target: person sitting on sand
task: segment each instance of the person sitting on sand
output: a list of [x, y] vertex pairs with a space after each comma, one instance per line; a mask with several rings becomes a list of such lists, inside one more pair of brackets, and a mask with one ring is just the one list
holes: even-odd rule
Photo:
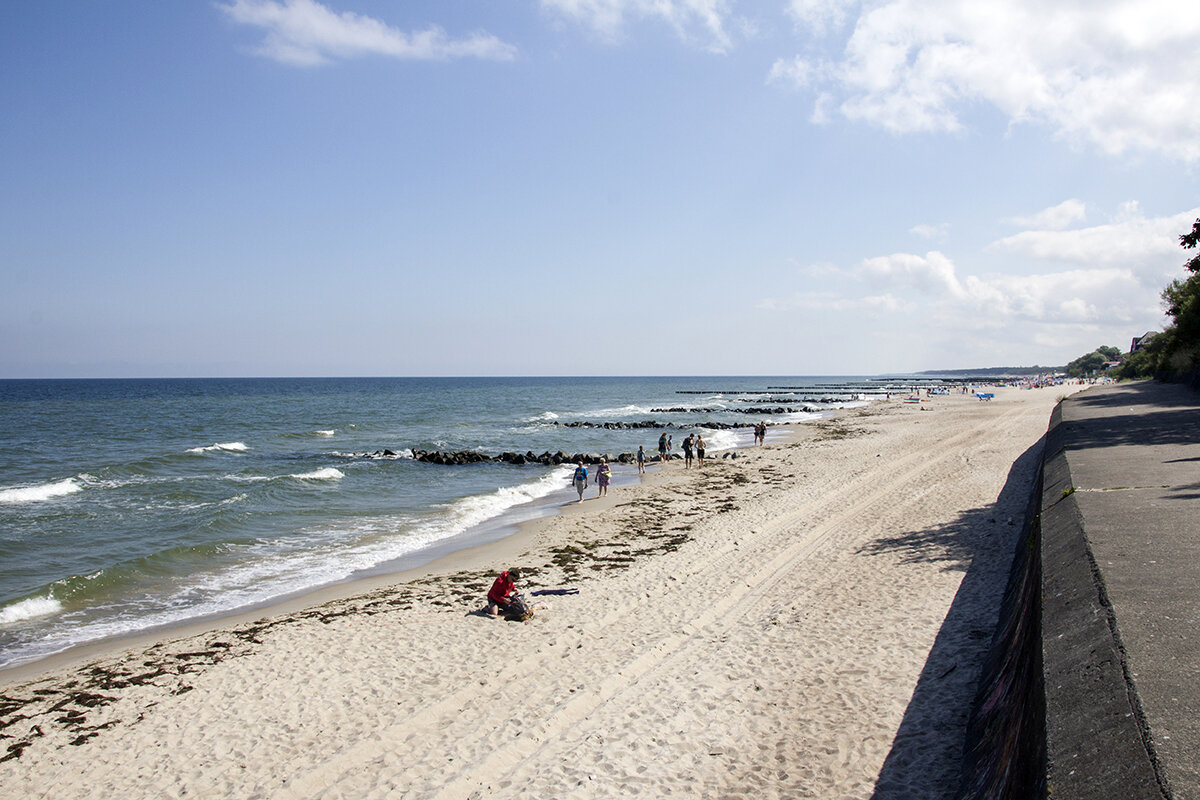
[[487, 615], [493, 617], [498, 616], [498, 612], [507, 612], [509, 608], [510, 598], [516, 590], [516, 585], [520, 577], [519, 569], [511, 568], [500, 573], [494, 582], [487, 595], [488, 603], [486, 610]]

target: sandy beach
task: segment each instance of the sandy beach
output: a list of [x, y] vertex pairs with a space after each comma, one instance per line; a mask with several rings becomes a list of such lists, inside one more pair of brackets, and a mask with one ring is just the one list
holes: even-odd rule
[[[786, 436], [688, 470], [675, 461], [637, 486], [614, 488], [607, 498], [569, 505], [500, 542], [449, 556], [416, 574], [312, 605], [273, 609], [271, 616], [80, 658], [63, 659], [0, 674], [0, 794], [5, 798], [121, 797], [320, 798], [604, 798], [614, 797], [795, 798], [942, 798], [954, 794], [966, 721], [1053, 405], [1076, 388], [997, 389], [990, 403], [959, 394], [915, 404], [887, 401], [791, 429]], [[496, 571], [521, 566], [526, 589], [579, 589], [577, 594], [535, 598], [546, 605], [524, 624], [477, 615]]]

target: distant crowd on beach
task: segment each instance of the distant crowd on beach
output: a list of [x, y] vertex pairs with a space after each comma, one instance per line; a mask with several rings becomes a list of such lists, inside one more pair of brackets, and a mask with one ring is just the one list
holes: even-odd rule
[[[707, 445], [702, 433], [691, 433], [681, 441], [685, 469], [694, 465], [701, 468], [706, 457]], [[583, 503], [585, 491], [593, 484], [593, 477], [583, 460], [579, 459], [569, 481], [578, 494], [578, 502]], [[611, 466], [603, 455], [595, 467], [594, 482], [597, 489], [596, 498], [606, 496], [611, 480]], [[669, 460], [680, 457], [675, 455], [673, 436], [664, 432], [660, 435], [657, 445], [659, 463], [665, 465]], [[648, 459], [644, 446], [639, 446], [634, 459], [638, 474], [645, 474]], [[753, 440], [755, 445], [762, 445], [765, 441], [767, 422], [761, 422], [753, 426]]]
[[[506, 618], [524, 620], [531, 616], [535, 606], [530, 606], [516, 586], [520, 578], [520, 570], [514, 567], [499, 573], [487, 595], [487, 602], [481, 613], [490, 617], [496, 617], [503, 614]], [[582, 458], [578, 459], [571, 477], [571, 484], [578, 494], [578, 503], [583, 503], [585, 492], [594, 482], [597, 490], [595, 497], [599, 498], [607, 495], [612, 476], [611, 467], [606, 457], [601, 456], [592, 474]], [[689, 433], [681, 442], [685, 469], [690, 469], [694, 464], [701, 469], [706, 457], [707, 444], [702, 433]], [[660, 435], [657, 445], [660, 463], [664, 465], [675, 457], [673, 435], [664, 432]], [[765, 443], [767, 423], [761, 422], [753, 426], [753, 441], [756, 446]], [[644, 474], [647, 460], [644, 446], [639, 446], [634, 460], [639, 474]], [[559, 591], [578, 591], [574, 590], [554, 590]]]

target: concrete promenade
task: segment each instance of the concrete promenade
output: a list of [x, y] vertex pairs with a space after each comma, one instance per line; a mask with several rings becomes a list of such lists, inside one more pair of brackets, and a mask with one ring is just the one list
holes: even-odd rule
[[1142, 382], [1093, 388], [1065, 400], [1052, 421], [1045, 448], [1041, 512], [1042, 624], [1049, 790], [1051, 798], [1200, 798], [1200, 394], [1183, 386]]

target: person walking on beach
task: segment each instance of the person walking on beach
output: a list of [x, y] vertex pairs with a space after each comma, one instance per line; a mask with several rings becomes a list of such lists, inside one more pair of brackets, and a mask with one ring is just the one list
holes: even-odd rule
[[645, 463], [646, 459], [643, 446], [639, 445], [638, 451], [636, 455], [636, 460], [638, 472], [640, 474], [645, 474]]
[[658, 444], [658, 449], [661, 463], [665, 464], [667, 457], [667, 452], [668, 448], [667, 441], [667, 435], [664, 431], [660, 436]]
[[498, 612], [507, 612], [511, 597], [516, 590], [516, 585], [520, 578], [519, 568], [511, 568], [504, 571], [497, 577], [487, 595], [488, 603], [486, 610], [487, 615], [493, 617], [498, 616]]
[[588, 472], [581, 459], [578, 463], [573, 476], [572, 481], [579, 495], [579, 503], [583, 502], [584, 491], [589, 484], [588, 477]]
[[667, 441], [667, 457], [670, 458], [673, 450], [673, 436], [668, 436]]
[[601, 457], [600, 463], [597, 469], [597, 482], [598, 490], [597, 497], [606, 496], [611, 477], [611, 468], [604, 457]]
[[694, 435], [690, 433], [683, 441], [682, 445], [683, 447], [685, 463], [685, 468], [690, 468], [693, 460], [693, 445]]
[[696, 445], [698, 466], [702, 467], [705, 454], [706, 443], [700, 434], [695, 441]]

